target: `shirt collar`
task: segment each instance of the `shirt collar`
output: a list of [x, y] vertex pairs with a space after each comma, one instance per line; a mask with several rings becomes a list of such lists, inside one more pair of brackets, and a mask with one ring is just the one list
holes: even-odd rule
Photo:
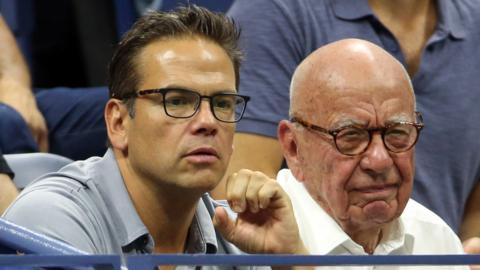
[[198, 201], [196, 212], [194, 218], [190, 227], [186, 247], [186, 253], [217, 253], [218, 247], [217, 241], [216, 234], [212, 221], [213, 209], [212, 200], [208, 194], [206, 194]]
[[466, 34], [465, 27], [458, 5], [460, 4], [455, 1], [447, 0], [437, 0], [438, 16], [438, 29], [443, 30], [448, 33], [453, 37], [457, 39], [461, 39], [465, 38]]
[[368, 4], [367, 0], [334, 0], [330, 2], [333, 10], [336, 16], [341, 19], [348, 20], [355, 20], [363, 18], [374, 15]]
[[[301, 237], [308, 250], [313, 254], [328, 254], [338, 246], [349, 240], [349, 236], [345, 233], [332, 217], [325, 212], [307, 191], [303, 184], [297, 181], [288, 169], [282, 169], [277, 176], [277, 180], [283, 188], [290, 196]], [[328, 241], [324, 241], [326, 236], [328, 236]]]
[[[112, 218], [112, 222], [116, 228], [116, 232], [122, 247], [132, 246], [146, 245], [151, 241], [151, 237], [148, 237], [148, 230], [141, 220], [131, 200], [117, 164], [113, 151], [109, 148], [100, 162], [96, 163], [96, 167], [92, 171], [93, 174], [98, 174], [92, 178], [99, 180], [95, 182], [106, 203]], [[152, 247], [154, 246], [150, 243]]]
[[[128, 253], [135, 250], [143, 250], [148, 253], [153, 252], [154, 244], [152, 236], [148, 232], [148, 230], [140, 218], [129, 195], [125, 185], [112, 150], [109, 148], [103, 158], [96, 164], [97, 168], [93, 169], [91, 173], [98, 173], [94, 178], [99, 180], [95, 183], [109, 207], [113, 223], [116, 227], [119, 240], [125, 253]], [[216, 253], [217, 249], [216, 233], [211, 218], [208, 206], [213, 209], [212, 200], [208, 195], [204, 195], [204, 199], [199, 199], [193, 221], [190, 227], [186, 247], [186, 253]]]
[[[444, 31], [457, 39], [463, 39], [465, 36], [465, 27], [458, 5], [455, 1], [447, 0], [437, 0], [438, 16], [438, 30]], [[368, 0], [335, 0], [330, 2], [334, 12], [337, 17], [344, 20], [356, 20], [375, 15], [368, 4]]]

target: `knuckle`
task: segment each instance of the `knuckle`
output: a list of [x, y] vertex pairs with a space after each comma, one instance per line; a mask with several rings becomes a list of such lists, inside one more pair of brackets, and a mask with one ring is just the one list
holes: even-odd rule
[[238, 176], [247, 177], [251, 176], [252, 172], [251, 170], [247, 169], [240, 169], [237, 173]]
[[245, 194], [246, 199], [249, 201], [251, 201], [255, 199], [257, 195], [257, 189], [250, 188], [248, 189], [247, 190]]
[[257, 171], [253, 171], [255, 172], [252, 172], [252, 176], [251, 178], [258, 183], [265, 183], [272, 179], [270, 179], [270, 178], [261, 172]]
[[227, 200], [230, 201], [237, 201], [241, 199], [241, 194], [239, 192], [231, 191], [229, 192], [227, 192]]

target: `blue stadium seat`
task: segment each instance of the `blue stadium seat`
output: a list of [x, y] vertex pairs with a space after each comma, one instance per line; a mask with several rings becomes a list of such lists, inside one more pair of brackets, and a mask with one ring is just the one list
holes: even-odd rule
[[22, 189], [32, 181], [42, 175], [50, 172], [54, 172], [73, 161], [65, 157], [49, 153], [23, 153], [21, 154], [10, 154], [4, 155], [5, 158], [10, 167], [15, 174], [14, 181], [18, 189]]

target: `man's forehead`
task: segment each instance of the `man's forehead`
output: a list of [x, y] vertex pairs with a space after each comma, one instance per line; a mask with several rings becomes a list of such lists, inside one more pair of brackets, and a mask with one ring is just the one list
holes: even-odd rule
[[235, 91], [235, 78], [233, 64], [231, 60], [221, 47], [215, 43], [204, 38], [193, 36], [185, 36], [187, 37], [172, 38], [156, 40], [147, 45], [137, 57], [136, 66], [136, 72], [138, 72], [140, 80], [139, 85], [140, 88], [160, 88], [169, 87], [173, 85], [179, 88], [191, 89], [201, 91], [204, 89], [228, 90]]
[[337, 128], [349, 125], [359, 125], [363, 126], [376, 125], [384, 125], [389, 123], [405, 121], [414, 121], [414, 101], [409, 95], [393, 94], [389, 94], [379, 90], [376, 94], [366, 91], [356, 90], [349, 90], [333, 92], [333, 94], [317, 93], [313, 93], [308, 97], [303, 98], [301, 102], [298, 102], [294, 110], [295, 114], [305, 117], [310, 121], [331, 128]]
[[392, 109], [398, 110], [400, 108], [406, 112], [413, 111], [415, 106], [414, 95], [410, 82], [402, 73], [383, 77], [366, 76], [359, 71], [355, 74], [346, 72], [338, 72], [330, 70], [330, 72], [314, 74], [314, 76], [309, 76], [310, 80], [306, 78], [301, 82], [297, 84], [292, 104], [296, 109], [303, 108], [311, 113], [319, 112], [323, 114], [331, 112], [336, 112], [356, 107], [373, 112], [377, 111], [388, 111]]
[[[180, 36], [178, 37], [166, 37], [154, 40], [150, 42], [140, 49], [137, 58], [141, 61], [147, 61], [152, 60], [156, 61], [160, 60], [165, 61], [173, 61], [184, 60], [187, 56], [191, 56], [193, 51], [198, 50], [201, 46], [204, 52], [206, 45], [204, 44], [213, 45], [214, 48], [216, 44], [204, 38], [197, 36]], [[212, 49], [211, 45], [208, 49]], [[202, 55], [194, 55], [199, 57]]]
[[353, 93], [357, 89], [362, 92], [389, 89], [397, 89], [404, 88], [407, 92], [412, 92], [408, 75], [402, 65], [396, 59], [381, 48], [371, 43], [361, 40], [349, 39], [332, 43], [322, 47], [314, 52], [309, 56], [300, 64], [295, 73], [291, 88], [299, 89], [299, 95], [310, 98], [319, 91], [324, 95], [331, 91], [333, 95], [337, 94], [341, 95]]

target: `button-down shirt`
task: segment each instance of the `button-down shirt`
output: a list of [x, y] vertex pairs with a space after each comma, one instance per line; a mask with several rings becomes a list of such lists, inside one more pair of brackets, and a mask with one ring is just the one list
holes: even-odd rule
[[[420, 66], [412, 79], [417, 101], [417, 108], [423, 115], [425, 125], [416, 147], [416, 173], [412, 197], [439, 215], [457, 232], [462, 221], [464, 208], [469, 195], [480, 179], [480, 142], [478, 138], [480, 127], [475, 119], [480, 119], [480, 54], [478, 50], [480, 39], [480, 0], [437, 0], [438, 22], [435, 30], [422, 51]], [[321, 46], [344, 38], [358, 38], [370, 41], [385, 49], [402, 63], [406, 62], [399, 43], [392, 34], [375, 15], [366, 0], [235, 0], [229, 12], [242, 29], [241, 41], [247, 58], [241, 68], [241, 79], [240, 92], [252, 97], [243, 119], [238, 123], [237, 131], [276, 137], [278, 121], [288, 119], [289, 103], [289, 87], [292, 74], [299, 63], [312, 52]]]
[[[374, 251], [373, 255], [401, 255], [424, 254], [463, 254], [462, 246], [458, 238], [448, 225], [435, 214], [413, 200], [410, 200], [401, 216], [390, 225], [386, 230], [382, 231], [382, 239]], [[298, 182], [289, 170], [285, 169], [279, 172], [277, 179], [279, 183], [290, 196], [299, 228], [301, 237], [311, 254], [324, 255], [368, 255], [361, 246], [352, 240], [343, 230], [340, 226], [310, 195], [302, 183]], [[443, 269], [439, 266], [434, 266], [430, 268], [425, 266], [376, 266], [360, 266], [354, 268], [344, 267], [347, 269]], [[445, 266], [444, 269], [469, 269], [468, 267], [458, 266]]]

